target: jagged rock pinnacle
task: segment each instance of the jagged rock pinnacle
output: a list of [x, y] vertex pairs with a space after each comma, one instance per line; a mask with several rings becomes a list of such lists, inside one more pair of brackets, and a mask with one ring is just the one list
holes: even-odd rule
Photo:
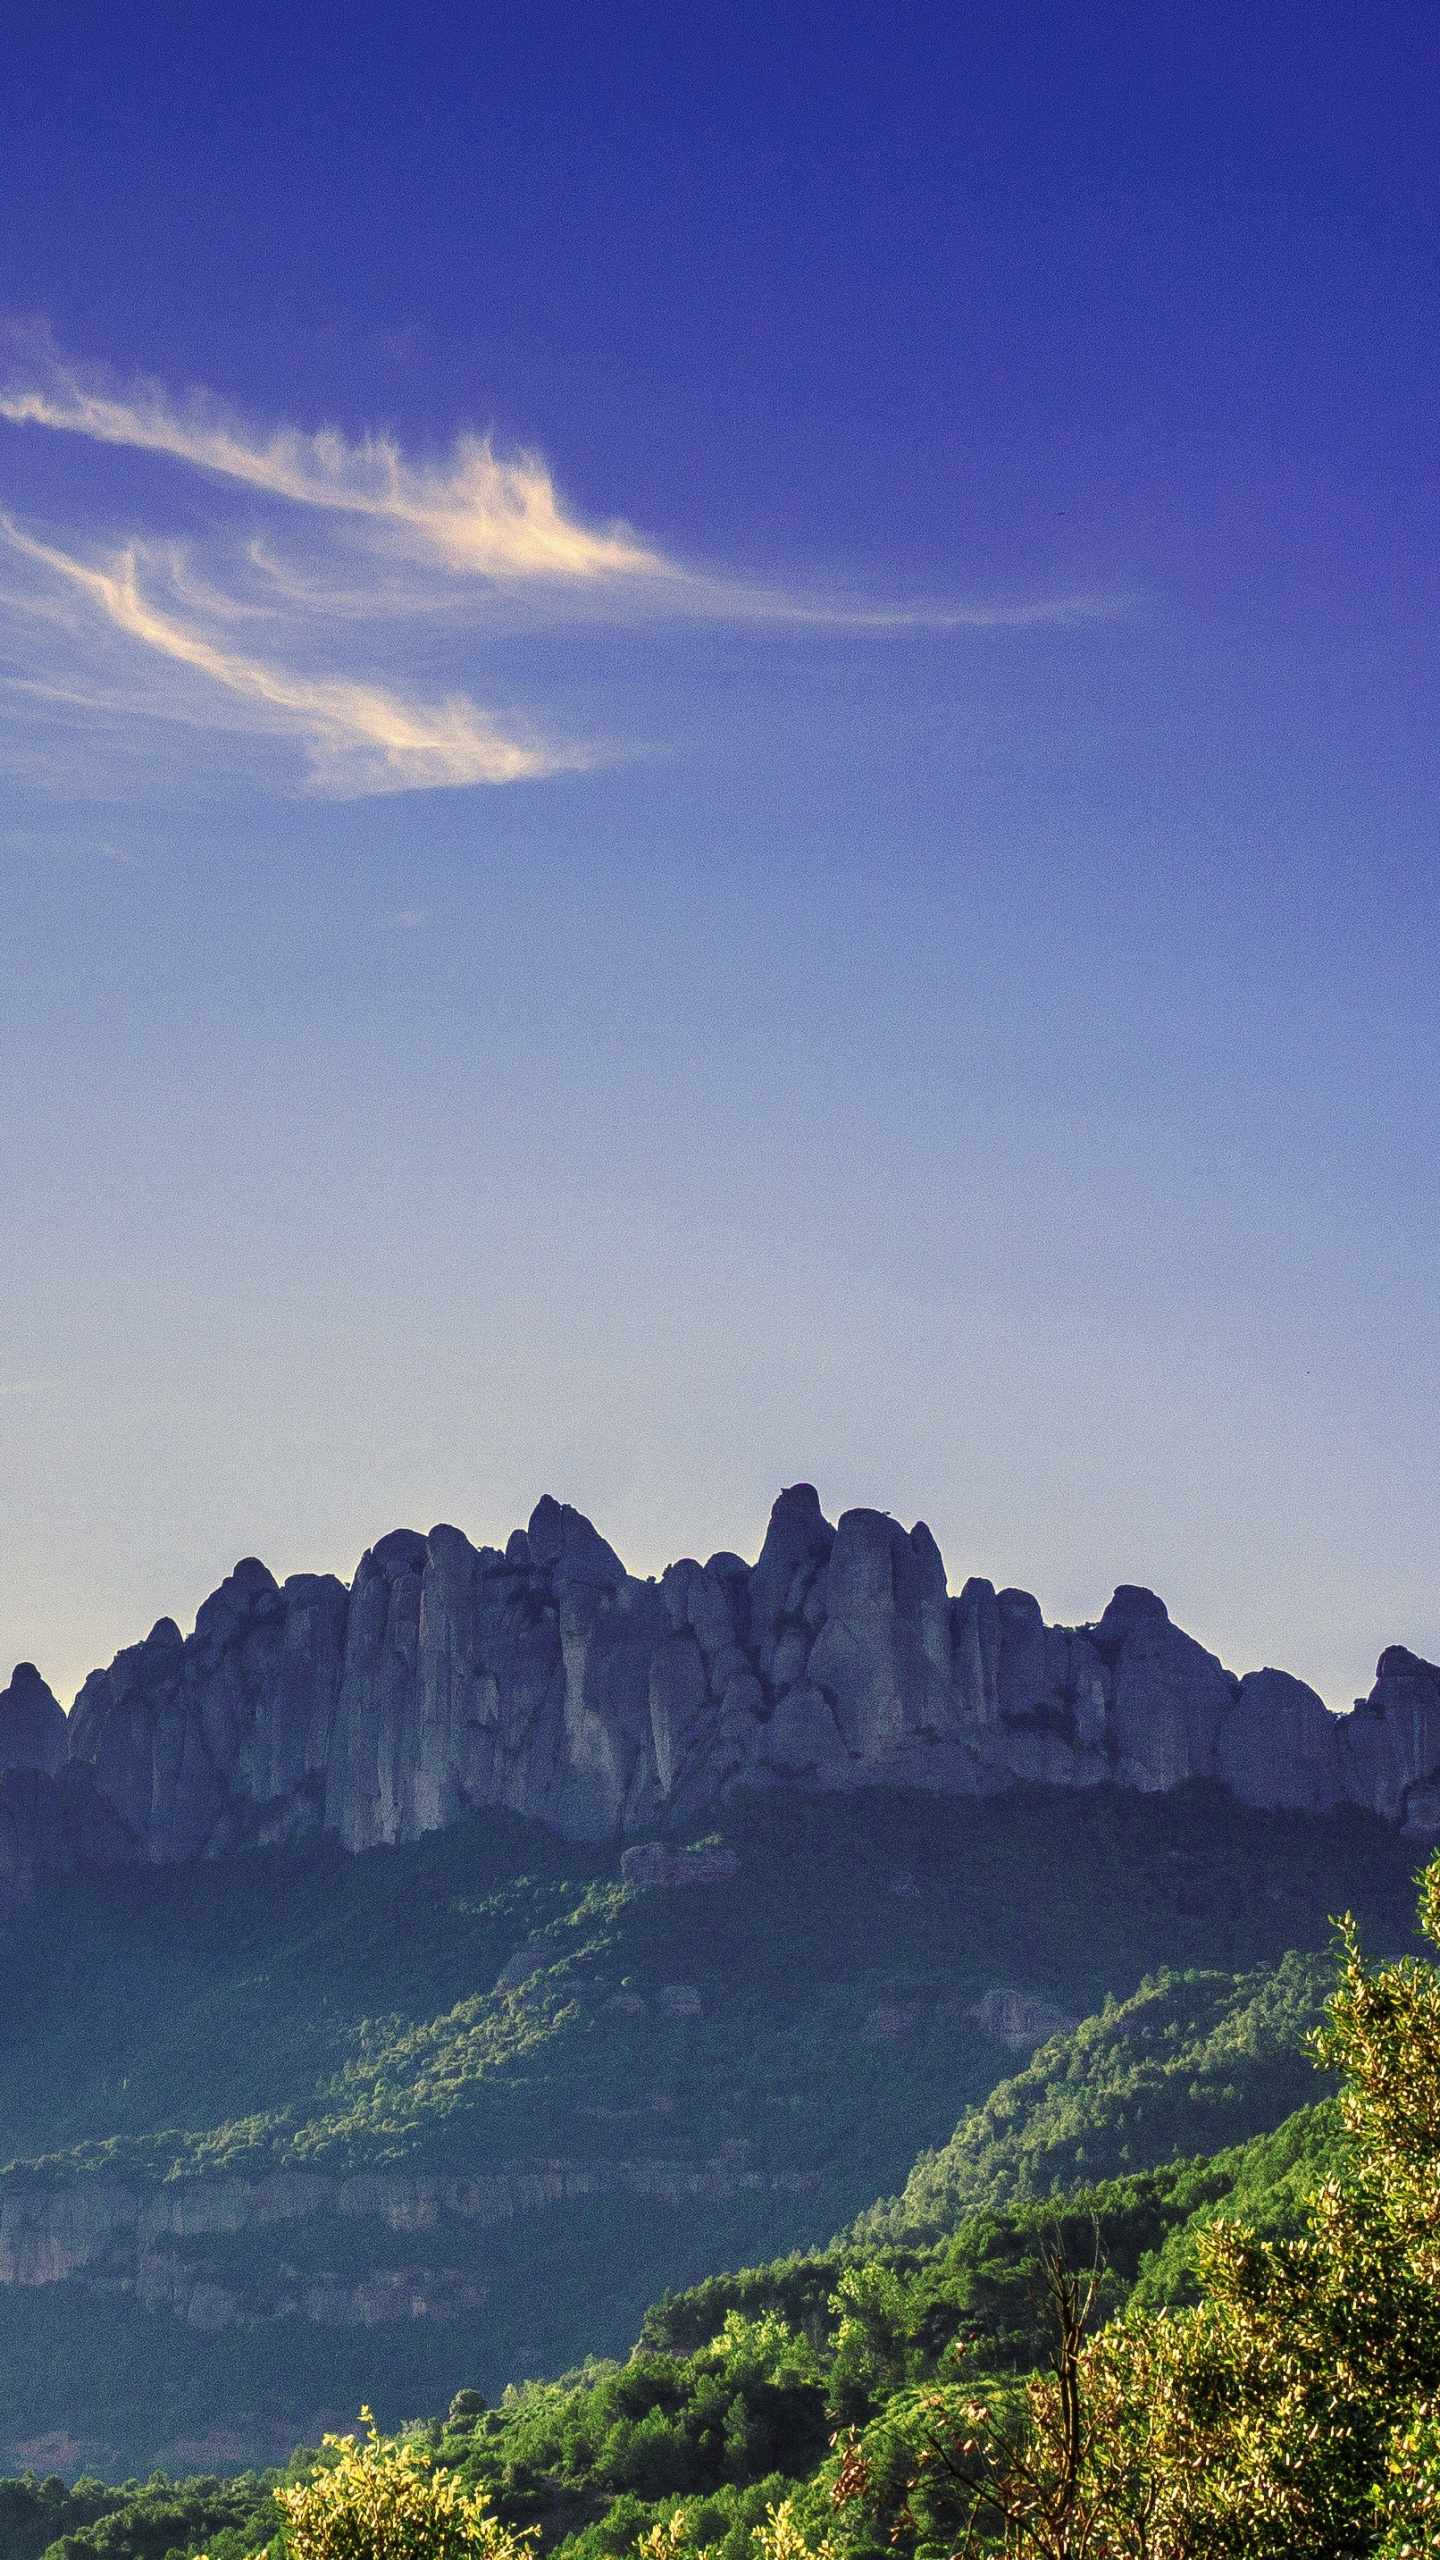
[[580, 1839], [670, 1834], [693, 1825], [737, 1787], [845, 1790], [880, 1783], [973, 1794], [1022, 1781], [1162, 1790], [1196, 1777], [1221, 1781], [1247, 1803], [1321, 1811], [1351, 1801], [1427, 1839], [1440, 1835], [1440, 1671], [1398, 1646], [1381, 1655], [1375, 1690], [1349, 1717], [1334, 1716], [1302, 1681], [1270, 1668], [1239, 1678], [1176, 1625], [1153, 1592], [1122, 1584], [1093, 1627], [1049, 1627], [1032, 1595], [973, 1578], [952, 1598], [932, 1534], [862, 1508], [829, 1523], [812, 1485], [782, 1491], [754, 1567], [727, 1553], [672, 1565], [658, 1582], [637, 1582], [584, 1515], [546, 1495], [503, 1551], [474, 1547], [457, 1527], [393, 1531], [365, 1553], [349, 1590], [334, 1577], [297, 1574], [283, 1583], [248, 1557], [203, 1605], [188, 1639], [169, 1618], [86, 1681], [68, 1723], [37, 1670], [21, 1664], [0, 1700], [0, 1895], [51, 1865], [123, 1857], [165, 1862], [322, 1827], [353, 1848], [414, 1838], [482, 1806], [504, 1806]]

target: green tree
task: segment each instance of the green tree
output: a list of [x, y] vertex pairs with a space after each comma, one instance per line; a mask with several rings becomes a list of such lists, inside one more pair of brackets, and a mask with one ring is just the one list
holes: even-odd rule
[[[1029, 2379], [1019, 2414], [994, 2397], [956, 2389], [922, 2396], [922, 2451], [911, 2482], [916, 2539], [932, 2544], [937, 2485], [960, 2511], [949, 2540], [960, 2551], [985, 2541], [1032, 2560], [1410, 2560], [1440, 2553], [1440, 1973], [1414, 1958], [1369, 1970], [1349, 1920], [1340, 1927], [1340, 1981], [1310, 2048], [1318, 2064], [1342, 2075], [1343, 2167], [1314, 2193], [1300, 2238], [1263, 2238], [1237, 2221], [1218, 2218], [1197, 2237], [1200, 2302], [1178, 2313], [1128, 2314], [1089, 2334], [1093, 2295], [1058, 2258], [1046, 2270], [1059, 2345], [1048, 2369]], [[1440, 1947], [1440, 1854], [1422, 1876], [1421, 1925]]]
[[335, 2458], [304, 2481], [275, 2491], [275, 2501], [284, 2519], [284, 2542], [291, 2560], [520, 2560], [529, 2538], [512, 2532], [494, 2517], [484, 2492], [469, 2490], [453, 2471], [434, 2464], [413, 2442], [381, 2440], [369, 2410], [364, 2411], [367, 2439], [325, 2437], [324, 2446]]

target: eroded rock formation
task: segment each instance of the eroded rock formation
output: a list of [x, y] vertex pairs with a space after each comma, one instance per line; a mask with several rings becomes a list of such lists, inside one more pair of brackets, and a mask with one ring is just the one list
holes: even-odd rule
[[1017, 2052], [1031, 2053], [1055, 2036], [1073, 2032], [1080, 2022], [1076, 2017], [1043, 1998], [1010, 1988], [996, 1987], [986, 1992], [973, 2013], [983, 2032]]
[[990, 1792], [1018, 1780], [1159, 1790], [1208, 1776], [1254, 1805], [1322, 1810], [1355, 1802], [1427, 1839], [1440, 1834], [1440, 1670], [1398, 1647], [1382, 1653], [1372, 1696], [1341, 1718], [1301, 1681], [1271, 1668], [1238, 1677], [1178, 1628], [1152, 1592], [1122, 1585], [1094, 1626], [1047, 1627], [1034, 1597], [972, 1578], [954, 1598], [931, 1532], [861, 1509], [828, 1523], [812, 1487], [782, 1493], [755, 1566], [725, 1552], [638, 1581], [582, 1515], [546, 1497], [504, 1549], [476, 1548], [455, 1527], [393, 1532], [365, 1554], [350, 1590], [332, 1576], [296, 1575], [281, 1586], [260, 1562], [247, 1558], [203, 1605], [188, 1639], [169, 1618], [86, 1681], [67, 1723], [34, 1666], [22, 1665], [0, 1699], [0, 1893], [15, 1899], [48, 1867], [125, 1858], [167, 1862], [324, 1827], [352, 1849], [414, 1838], [483, 1806], [505, 1806], [577, 1839], [676, 1834], [741, 1786], [839, 1790], [881, 1783], [963, 1792]]
[[9, 1686], [0, 1696], [0, 1772], [39, 1771], [53, 1778], [67, 1759], [67, 1720], [59, 1703], [34, 1665], [23, 1661], [16, 1666]]
[[[761, 2171], [734, 2157], [705, 2162], [549, 2160], [467, 2177], [372, 2171], [339, 2178], [310, 2170], [276, 2172], [264, 2178], [193, 2177], [146, 2186], [94, 2173], [63, 2184], [40, 2184], [13, 2168], [0, 2177], [0, 2286], [40, 2286], [74, 2278], [101, 2294], [132, 2293], [149, 2309], [167, 2309], [195, 2328], [300, 2318], [329, 2325], [371, 2325], [395, 2319], [452, 2317], [483, 2304], [487, 2291], [483, 2253], [470, 2235], [594, 2196], [629, 2197], [640, 2207], [724, 2201], [761, 2190], [800, 2196], [819, 2182], [819, 2170]], [[356, 2228], [359, 2257], [382, 2256], [382, 2234], [443, 2235], [453, 2241], [457, 2265], [377, 2263], [344, 2273], [299, 2270], [286, 2256], [285, 2233], [311, 2223]], [[207, 2258], [205, 2243], [243, 2233], [255, 2237], [255, 2251], [241, 2273], [232, 2260]], [[354, 2244], [337, 2253], [353, 2262]]]

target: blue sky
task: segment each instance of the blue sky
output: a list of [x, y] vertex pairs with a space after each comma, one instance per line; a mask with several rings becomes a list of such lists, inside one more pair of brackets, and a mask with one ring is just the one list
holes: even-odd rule
[[0, 1666], [34, 1657], [62, 1693], [164, 1610], [183, 1621], [238, 1554], [340, 1571], [397, 1522], [502, 1536], [547, 1489], [591, 1511], [636, 1571], [722, 1544], [754, 1550], [781, 1482], [930, 1519], [951, 1567], [1034, 1588], [1052, 1617], [1094, 1617], [1117, 1579], [1146, 1581], [1237, 1669], [1277, 1660], [1347, 1705], [1389, 1640], [1437, 1654], [1436, 279], [1440, 34], [1421, 7], [1234, 6], [644, 9], [28, 7], [0, 35], [0, 853], [5, 993], [0, 1009]]

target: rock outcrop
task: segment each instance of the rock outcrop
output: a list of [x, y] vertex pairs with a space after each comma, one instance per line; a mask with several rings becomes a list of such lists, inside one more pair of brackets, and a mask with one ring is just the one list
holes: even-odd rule
[[53, 1778], [67, 1759], [67, 1721], [63, 1709], [33, 1664], [21, 1661], [15, 1668], [9, 1687], [0, 1694], [0, 1772], [39, 1771]]
[[[100, 2294], [132, 2293], [148, 2309], [166, 2309], [194, 2328], [209, 2329], [294, 2318], [330, 2325], [371, 2325], [396, 2319], [449, 2318], [483, 2304], [487, 2291], [483, 2254], [472, 2235], [593, 2196], [631, 2198], [638, 2206], [722, 2202], [761, 2190], [800, 2195], [819, 2183], [819, 2170], [762, 2170], [735, 2156], [697, 2163], [657, 2160], [545, 2160], [467, 2177], [373, 2171], [338, 2177], [314, 2171], [281, 2171], [257, 2180], [221, 2176], [169, 2179], [155, 2187], [93, 2173], [59, 2184], [40, 2184], [13, 2168], [0, 2177], [0, 2286], [38, 2286], [75, 2279]], [[328, 2228], [348, 2272], [302, 2271], [286, 2257], [285, 2234], [314, 2223]], [[382, 2245], [385, 2234], [441, 2236], [450, 2242], [457, 2265], [396, 2263]], [[205, 2243], [245, 2233], [257, 2244], [241, 2272], [233, 2258], [208, 2258]], [[346, 2245], [334, 2238], [347, 2223], [356, 2236]], [[377, 2261], [355, 2271], [355, 2257]]]
[[1076, 2017], [1043, 1998], [1010, 1988], [996, 1987], [986, 1992], [973, 2013], [983, 2032], [1017, 2052], [1032, 2052], [1055, 2036], [1074, 2032], [1080, 2022]]
[[885, 1783], [973, 1794], [1024, 1781], [1161, 1790], [1198, 1776], [1221, 1781], [1248, 1804], [1324, 1811], [1353, 1802], [1426, 1839], [1440, 1836], [1440, 1670], [1397, 1646], [1382, 1654], [1372, 1695], [1342, 1718], [1290, 1674], [1267, 1668], [1239, 1678], [1176, 1626], [1154, 1593], [1123, 1585], [1093, 1626], [1049, 1627], [1032, 1595], [972, 1578], [954, 1598], [932, 1534], [864, 1508], [827, 1522], [813, 1487], [782, 1492], [754, 1567], [726, 1551], [637, 1581], [587, 1519], [547, 1497], [502, 1550], [476, 1547], [455, 1527], [393, 1532], [363, 1556], [353, 1584], [302, 1573], [280, 1585], [261, 1562], [246, 1558], [202, 1607], [189, 1638], [168, 1618], [86, 1681], [67, 1723], [34, 1666], [21, 1665], [0, 1701], [0, 1898], [21, 1899], [47, 1868], [120, 1859], [167, 1862], [324, 1828], [352, 1849], [416, 1838], [478, 1807], [504, 1806], [578, 1839], [674, 1836], [741, 1787], [835, 1790]]

